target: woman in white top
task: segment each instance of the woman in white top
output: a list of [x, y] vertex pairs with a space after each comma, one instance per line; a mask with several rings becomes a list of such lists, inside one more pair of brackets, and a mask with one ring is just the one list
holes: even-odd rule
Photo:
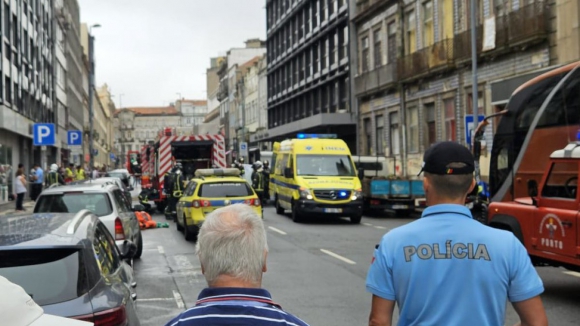
[[18, 168], [16, 175], [15, 184], [15, 191], [17, 195], [16, 202], [16, 211], [24, 211], [23, 204], [23, 200], [25, 195], [27, 191], [26, 186], [26, 179], [24, 175], [24, 172], [22, 168]]

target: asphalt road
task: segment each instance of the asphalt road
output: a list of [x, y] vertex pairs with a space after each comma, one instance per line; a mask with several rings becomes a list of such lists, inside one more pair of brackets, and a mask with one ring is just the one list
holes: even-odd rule
[[[286, 310], [303, 319], [311, 325], [332, 326], [367, 325], [371, 295], [365, 291], [365, 280], [374, 247], [384, 233], [395, 227], [413, 221], [413, 218], [378, 217], [364, 217], [360, 225], [350, 225], [347, 219], [320, 220], [305, 224], [296, 224], [287, 216], [277, 215], [272, 207], [266, 207], [264, 220], [268, 233], [269, 252], [267, 272], [264, 276], [263, 287], [271, 292], [274, 300]], [[183, 235], [177, 231], [174, 222], [169, 222], [169, 228], [152, 229], [143, 231], [145, 248], [142, 259], [135, 261], [138, 295], [137, 304], [142, 326], [163, 325], [184, 310], [195, 305], [198, 293], [206, 286], [195, 251], [195, 244], [184, 240]], [[580, 274], [568, 272], [562, 269], [542, 267], [538, 269], [546, 288], [543, 298], [551, 325], [574, 326], [580, 324]], [[505, 325], [513, 325], [519, 320], [509, 304]], [[157, 222], [167, 222], [162, 215], [158, 214], [153, 217]]]

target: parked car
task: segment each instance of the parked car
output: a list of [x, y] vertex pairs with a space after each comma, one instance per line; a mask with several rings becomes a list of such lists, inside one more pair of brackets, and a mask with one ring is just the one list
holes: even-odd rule
[[122, 190], [125, 197], [126, 197], [127, 201], [130, 206], [132, 205], [132, 197], [130, 188], [125, 185], [121, 180], [120, 178], [116, 177], [101, 177], [103, 178], [93, 179], [88, 179], [71, 183], [68, 185], [81, 184], [101, 184], [111, 183], [115, 184]]
[[121, 179], [126, 186], [132, 190], [134, 190], [133, 189], [130, 182], [131, 178], [131, 176], [128, 170], [126, 169], [115, 169], [117, 170], [112, 170], [107, 172], [104, 177], [116, 177]]
[[82, 210], [77, 213], [52, 213], [9, 216], [0, 219], [0, 275], [21, 286], [46, 313], [91, 322], [97, 325], [110, 326], [117, 325], [140, 326], [134, 303], [137, 297], [134, 291], [136, 284], [132, 268], [123, 260], [130, 260], [136, 251], [136, 245], [127, 240], [116, 243], [113, 237], [100, 219], [88, 210]]
[[[115, 240], [129, 240], [137, 245], [137, 251], [134, 258], [140, 258], [143, 250], [143, 241], [139, 223], [133, 209], [128, 203], [121, 189], [116, 185], [109, 183], [104, 184], [90, 183], [83, 183], [85, 184], [68, 185], [50, 188], [43, 191], [35, 203], [34, 213], [76, 213], [83, 209], [87, 209], [97, 215], [113, 236]], [[134, 210], [143, 210], [142, 205], [137, 205]]]

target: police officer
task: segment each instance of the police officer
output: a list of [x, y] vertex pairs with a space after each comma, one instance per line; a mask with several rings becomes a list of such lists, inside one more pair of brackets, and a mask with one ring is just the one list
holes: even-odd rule
[[399, 320], [404, 320], [406, 325], [505, 325], [506, 301], [511, 302], [519, 316], [523, 325], [548, 325], [540, 295], [544, 290], [543, 284], [532, 264], [526, 249], [513, 233], [492, 228], [473, 220], [471, 213], [464, 205], [466, 196], [476, 185], [474, 178], [474, 157], [467, 148], [455, 142], [442, 142], [434, 145], [425, 152], [422, 170], [425, 174], [423, 181], [428, 207], [423, 211], [421, 219], [394, 229], [385, 234], [377, 247], [367, 276], [366, 289], [373, 294], [369, 325], [391, 325], [395, 305], [399, 306]]
[[57, 164], [51, 164], [49, 173], [47, 175], [45, 179], [45, 183], [47, 187], [49, 187], [56, 184], [60, 185], [64, 185], [65, 184], [64, 179], [60, 173], [58, 171], [59, 168]]
[[253, 170], [251, 177], [252, 182], [252, 186], [257, 195], [260, 200], [262, 209], [262, 214], [263, 212], [263, 208], [264, 188], [265, 178], [263, 172], [263, 167], [261, 162], [260, 161], [256, 161], [252, 166]]
[[265, 180], [264, 181], [264, 197], [261, 205], [265, 205], [270, 198], [269, 188], [269, 184], [271, 171], [269, 166], [269, 162], [270, 161], [266, 160], [263, 163], [263, 175]]

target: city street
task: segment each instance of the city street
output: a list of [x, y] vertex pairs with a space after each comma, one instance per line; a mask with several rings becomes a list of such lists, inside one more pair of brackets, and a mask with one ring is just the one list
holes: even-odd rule
[[[268, 272], [264, 275], [263, 286], [271, 292], [274, 300], [286, 310], [300, 317], [312, 325], [366, 325], [370, 307], [371, 295], [365, 291], [365, 278], [374, 247], [384, 233], [395, 227], [411, 222], [415, 218], [373, 217], [364, 217], [360, 225], [350, 225], [347, 219], [320, 220], [305, 224], [296, 224], [288, 217], [277, 215], [271, 206], [264, 210], [270, 252], [268, 258]], [[184, 240], [183, 235], [177, 231], [174, 222], [169, 222], [170, 228], [143, 230], [145, 250], [142, 259], [135, 262], [137, 281], [138, 306], [142, 326], [163, 325], [183, 310], [194, 306], [199, 291], [206, 286], [195, 251], [195, 244]], [[580, 274], [553, 268], [538, 268], [539, 272], [545, 283], [546, 291], [543, 298], [551, 325], [566, 326], [578, 325], [580, 318]], [[507, 314], [506, 326], [517, 322], [517, 316], [510, 304]], [[152, 217], [158, 222], [167, 222], [160, 213]]]

